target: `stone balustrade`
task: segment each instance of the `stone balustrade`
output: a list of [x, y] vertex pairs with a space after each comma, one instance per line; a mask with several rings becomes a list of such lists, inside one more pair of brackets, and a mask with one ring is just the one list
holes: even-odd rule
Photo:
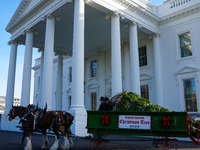
[[191, 1], [193, 0], [171, 0], [170, 3], [171, 4], [171, 8], [174, 8], [180, 6], [184, 4], [186, 4]]

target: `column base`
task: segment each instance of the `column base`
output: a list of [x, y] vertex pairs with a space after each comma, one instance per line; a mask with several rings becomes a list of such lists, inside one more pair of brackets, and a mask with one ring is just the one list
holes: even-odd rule
[[17, 117], [13, 121], [9, 121], [8, 118], [8, 113], [4, 113], [3, 115], [2, 113], [1, 122], [1, 130], [12, 131], [14, 131], [21, 132], [20, 128], [15, 127], [18, 125], [20, 119]]
[[82, 109], [78, 108], [77, 109], [75, 108], [70, 108], [68, 112], [72, 115], [74, 116], [73, 125], [72, 123], [71, 130], [74, 135], [81, 136], [86, 136], [87, 134], [87, 129], [85, 128], [87, 124], [87, 113], [85, 108], [80, 108]]

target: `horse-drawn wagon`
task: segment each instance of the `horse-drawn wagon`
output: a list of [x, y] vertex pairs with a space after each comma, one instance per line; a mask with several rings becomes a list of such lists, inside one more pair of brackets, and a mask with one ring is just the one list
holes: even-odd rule
[[196, 137], [190, 133], [191, 128], [188, 120], [194, 120], [190, 115], [185, 112], [152, 112], [126, 111], [87, 111], [88, 115], [87, 126], [88, 133], [90, 133], [94, 135], [90, 142], [91, 149], [100, 148], [106, 149], [106, 144], [110, 140], [104, 139], [102, 135], [123, 135], [146, 136], [150, 136], [157, 137], [153, 139], [156, 147], [163, 149], [178, 148], [178, 140], [174, 137], [190, 137], [192, 141], [196, 144], [200, 144], [199, 139], [199, 125], [200, 124], [196, 123]]

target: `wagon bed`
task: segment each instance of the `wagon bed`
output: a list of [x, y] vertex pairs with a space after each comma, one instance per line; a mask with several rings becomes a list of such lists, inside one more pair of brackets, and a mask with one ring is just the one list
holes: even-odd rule
[[87, 111], [88, 116], [87, 125], [88, 133], [94, 134], [93, 144], [97, 147], [103, 142], [106, 142], [106, 140], [100, 138], [102, 137], [98, 135], [124, 135], [147, 136], [153, 136], [158, 137], [156, 141], [156, 147], [167, 148], [174, 148], [178, 147], [177, 141], [175, 137], [190, 137], [192, 141], [196, 144], [200, 144], [199, 139], [199, 125], [197, 122], [197, 137], [192, 136], [190, 132], [189, 119], [190, 118], [194, 120], [190, 115], [185, 112], [144, 112], [134, 111], [130, 112], [112, 111]]

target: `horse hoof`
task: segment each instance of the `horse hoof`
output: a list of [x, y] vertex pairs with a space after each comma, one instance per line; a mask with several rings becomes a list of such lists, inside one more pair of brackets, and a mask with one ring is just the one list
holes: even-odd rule
[[70, 141], [69, 139], [70, 147], [73, 147], [73, 143], [72, 138]]
[[28, 146], [24, 147], [24, 150], [32, 150], [32, 147], [26, 147]]
[[50, 147], [48, 146], [43, 145], [41, 148], [42, 149], [48, 149]]
[[64, 145], [60, 148], [63, 150], [68, 150], [70, 147], [70, 145]]

